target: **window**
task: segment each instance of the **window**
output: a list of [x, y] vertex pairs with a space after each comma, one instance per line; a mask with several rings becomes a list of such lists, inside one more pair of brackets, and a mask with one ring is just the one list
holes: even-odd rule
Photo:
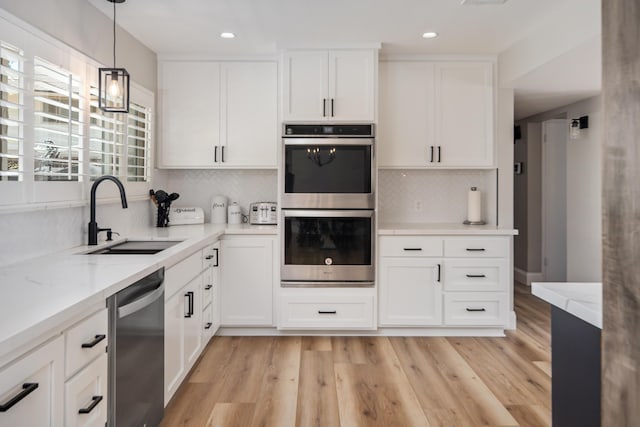
[[23, 51], [0, 41], [0, 181], [23, 181], [23, 154], [24, 150], [23, 145], [24, 95], [23, 91], [24, 85], [24, 56]]
[[83, 115], [82, 84], [78, 78], [67, 71], [58, 68], [37, 57], [34, 61], [34, 180], [39, 181], [79, 181], [82, 173], [83, 126]]
[[[107, 174], [117, 176], [129, 182], [149, 182], [149, 156], [151, 137], [151, 108], [144, 106], [139, 102], [131, 101], [129, 114], [111, 113], [105, 113], [98, 108], [98, 88], [91, 86], [90, 91], [91, 97], [90, 104], [89, 173], [92, 180], [102, 175]], [[132, 91], [132, 95], [135, 96], [136, 91]]]

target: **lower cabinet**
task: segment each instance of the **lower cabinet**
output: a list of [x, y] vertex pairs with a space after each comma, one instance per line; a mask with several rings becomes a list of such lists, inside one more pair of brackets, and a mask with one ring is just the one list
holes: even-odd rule
[[224, 302], [221, 307], [221, 326], [242, 327], [254, 327], [273, 326], [273, 290], [275, 266], [275, 252], [276, 238], [271, 236], [264, 237], [242, 236], [225, 236], [222, 244], [220, 260], [221, 270], [221, 300]]
[[382, 257], [380, 263], [380, 314], [379, 325], [384, 326], [428, 326], [441, 325], [443, 308], [442, 295], [442, 261], [437, 259], [419, 258]]
[[0, 427], [39, 426], [59, 427], [63, 426], [64, 390], [64, 339], [61, 335], [53, 340], [22, 357], [12, 364], [0, 370]]
[[282, 290], [280, 301], [281, 305], [281, 317], [278, 325], [278, 329], [332, 330], [351, 329], [375, 329], [374, 312], [375, 290], [371, 288], [360, 289], [356, 288], [344, 289], [330, 288], [304, 289], [288, 288]]
[[108, 354], [103, 352], [97, 359], [76, 375], [65, 383], [65, 427], [103, 427], [107, 421], [108, 413], [107, 399], [108, 393]]
[[199, 275], [165, 301], [165, 406], [178, 388], [191, 367], [198, 357], [202, 348], [203, 338], [201, 326], [202, 313], [201, 302], [202, 275]]

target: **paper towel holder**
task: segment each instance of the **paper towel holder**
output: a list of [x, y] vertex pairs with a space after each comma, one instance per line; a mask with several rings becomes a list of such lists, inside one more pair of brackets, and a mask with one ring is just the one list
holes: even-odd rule
[[[486, 222], [482, 220], [476, 221], [471, 221], [467, 219], [463, 221], [464, 226], [465, 225], [486, 225]], [[471, 187], [471, 191], [476, 191], [477, 189], [477, 187]]]

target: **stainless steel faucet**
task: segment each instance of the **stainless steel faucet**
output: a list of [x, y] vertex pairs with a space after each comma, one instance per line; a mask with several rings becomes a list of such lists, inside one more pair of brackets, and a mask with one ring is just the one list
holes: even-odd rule
[[109, 175], [105, 175], [96, 179], [91, 187], [90, 202], [90, 221], [88, 225], [88, 245], [97, 245], [98, 232], [103, 231], [110, 231], [110, 228], [99, 228], [95, 220], [96, 198], [95, 194], [98, 186], [102, 181], [109, 180], [113, 181], [117, 186], [119, 190], [123, 209], [128, 208], [124, 186], [120, 180], [114, 176]]

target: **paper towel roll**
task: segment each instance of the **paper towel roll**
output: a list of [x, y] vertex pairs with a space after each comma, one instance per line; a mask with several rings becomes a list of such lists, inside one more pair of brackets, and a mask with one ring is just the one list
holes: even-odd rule
[[468, 211], [467, 220], [472, 223], [480, 222], [482, 221], [481, 214], [481, 193], [476, 187], [472, 187], [468, 193]]
[[217, 195], [212, 198], [211, 211], [211, 223], [218, 224], [222, 224], [227, 222], [227, 198], [221, 195]]

